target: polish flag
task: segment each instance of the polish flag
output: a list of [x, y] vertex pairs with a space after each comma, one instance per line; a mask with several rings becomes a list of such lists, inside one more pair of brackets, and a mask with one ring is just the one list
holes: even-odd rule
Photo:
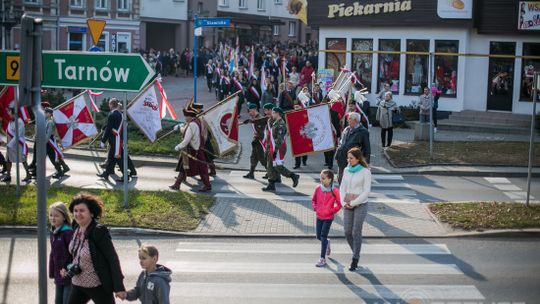
[[292, 151], [293, 157], [328, 151], [335, 148], [330, 115], [330, 110], [327, 104], [321, 105], [299, 110], [286, 112], [285, 117], [288, 128], [291, 141]]

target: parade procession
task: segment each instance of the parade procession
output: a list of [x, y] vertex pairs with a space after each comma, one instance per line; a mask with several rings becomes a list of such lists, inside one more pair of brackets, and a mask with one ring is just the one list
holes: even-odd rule
[[116, 304], [129, 302], [147, 304], [189, 303], [194, 304], [523, 304], [540, 302], [540, 108], [540, 1], [465, 0], [254, 0], [94, 0], [13, 0], [0, 4], [0, 304]]

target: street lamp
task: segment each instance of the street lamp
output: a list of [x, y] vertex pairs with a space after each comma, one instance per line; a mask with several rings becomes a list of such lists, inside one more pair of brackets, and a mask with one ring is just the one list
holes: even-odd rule
[[11, 37], [10, 36], [12, 28], [19, 24], [20, 24], [21, 17], [23, 12], [20, 6], [13, 4], [13, 0], [2, 0], [2, 4], [0, 13], [1, 17], [1, 22], [2, 34], [1, 32], [2, 40], [2, 49], [11, 49], [12, 47], [10, 44]]

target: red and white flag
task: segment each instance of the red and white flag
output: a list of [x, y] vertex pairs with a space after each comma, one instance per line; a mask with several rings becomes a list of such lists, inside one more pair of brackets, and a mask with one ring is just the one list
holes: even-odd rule
[[58, 133], [64, 150], [70, 148], [87, 139], [97, 134], [97, 130], [91, 113], [88, 107], [86, 98], [87, 94], [84, 92], [70, 99], [58, 107], [53, 111], [53, 115]]
[[254, 70], [255, 66], [254, 55], [254, 48], [252, 45], [251, 50], [251, 52], [249, 56], [249, 74], [248, 76], [249, 78], [254, 77]]
[[285, 118], [288, 126], [290, 139], [291, 139], [292, 153], [294, 157], [311, 154], [318, 152], [323, 152], [331, 150], [335, 148], [332, 130], [332, 126], [330, 116], [330, 111], [328, 105], [324, 105], [316, 106], [305, 109], [287, 112], [285, 114]]
[[157, 138], [157, 134], [162, 128], [161, 120], [163, 117], [164, 110], [171, 104], [163, 106], [163, 96], [160, 88], [159, 81], [156, 80], [144, 88], [132, 101], [127, 111], [127, 114], [134, 123], [151, 142], [155, 142]]
[[238, 95], [235, 94], [221, 102], [204, 113], [201, 117], [207, 125], [217, 143], [219, 155], [222, 155], [230, 151], [236, 147], [238, 142], [238, 126], [237, 109]]
[[167, 97], [166, 93], [163, 88], [161, 84], [161, 78], [157, 78], [154, 82], [156, 85], [160, 93], [160, 118], [162, 119], [166, 116], [167, 110], [171, 116], [172, 119], [176, 120], [177, 118], [177, 114], [176, 114]]
[[92, 108], [94, 112], [99, 113], [100, 111], [98, 106], [96, 105], [94, 97], [100, 96], [104, 93], [102, 92], [95, 92], [91, 90], [87, 90]]
[[14, 101], [15, 97], [15, 87], [11, 86], [3, 86], [0, 90], [0, 117], [2, 120], [2, 124], [1, 126], [3, 131], [7, 130], [7, 127], [10, 120], [11, 120], [7, 111], [10, 104]]

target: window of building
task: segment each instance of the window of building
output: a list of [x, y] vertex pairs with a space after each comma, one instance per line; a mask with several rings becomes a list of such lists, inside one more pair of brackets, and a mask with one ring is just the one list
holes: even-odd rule
[[108, 9], [108, 0], [95, 0], [95, 8], [98, 9], [102, 10], [104, 9]]
[[117, 49], [119, 53], [130, 53], [131, 51], [131, 33], [122, 33], [118, 32], [116, 36], [117, 36]]
[[[436, 84], [442, 92], [442, 96], [452, 97], [456, 97], [457, 87], [458, 63], [459, 56], [445, 55], [436, 55], [435, 58], [434, 70]], [[456, 54], [459, 50], [459, 41], [455, 40], [435, 40], [435, 53], [451, 53]]]
[[[428, 87], [428, 77], [429, 55], [413, 54], [406, 54], [406, 65], [405, 94], [421, 94], [424, 87]], [[429, 52], [429, 40], [407, 40], [407, 52]]]
[[[399, 92], [400, 70], [400, 54], [388, 53], [380, 53], [378, 59], [379, 63], [378, 72], [378, 86], [377, 84], [378, 91], [383, 91], [384, 84], [389, 83], [392, 93], [396, 94]], [[380, 39], [379, 42], [379, 51], [384, 52], [399, 52], [401, 47], [399, 39]]]
[[219, 6], [224, 7], [228, 7], [229, 5], [229, 0], [219, 0], [218, 3]]
[[239, 8], [243, 9], [247, 9], [247, 0], [239, 0]]
[[81, 0], [70, 0], [70, 7], [75, 8], [82, 8], [83, 6], [83, 1]]
[[282, 0], [274, 0], [274, 4], [279, 5], [283, 4], [282, 3]]
[[257, 0], [257, 10], [262, 11], [266, 10], [265, 9], [265, 0]]
[[[523, 58], [522, 61], [521, 84], [520, 89], [520, 101], [532, 101], [533, 85], [533, 77], [535, 71], [540, 71], [540, 59], [531, 59]], [[540, 56], [540, 43], [523, 43], [523, 56]]]
[[274, 36], [278, 36], [280, 34], [279, 31], [280, 33], [279, 29], [279, 25], [273, 25], [273, 34]]
[[294, 21], [290, 21], [288, 27], [288, 35], [289, 37], [293, 37], [296, 36], [296, 23]]
[[370, 52], [373, 50], [373, 39], [352, 39], [352, 50], [357, 52], [352, 52], [352, 70], [356, 72], [359, 77], [359, 79], [365, 87], [371, 90], [372, 74], [373, 53], [361, 53], [361, 51], [365, 51]]
[[326, 38], [326, 50], [330, 52], [326, 52], [326, 68], [334, 70], [334, 76], [337, 76], [342, 68], [343, 68], [346, 62], [346, 53], [344, 52], [335, 53], [330, 51], [342, 51], [346, 50], [346, 38]]
[[119, 11], [128, 11], [129, 9], [130, 0], [117, 0], [118, 8]]
[[81, 51], [86, 50], [85, 39], [85, 34], [83, 33], [69, 33], [68, 37], [68, 41], [69, 51]]
[[203, 4], [204, 6], [203, 2], [198, 2], [197, 5], [197, 12], [198, 14], [202, 14], [202, 13], [204, 9]]
[[[24, 3], [27, 4], [39, 4], [40, 2], [40, 0], [24, 0]], [[6, 5], [8, 5], [7, 3]]]

